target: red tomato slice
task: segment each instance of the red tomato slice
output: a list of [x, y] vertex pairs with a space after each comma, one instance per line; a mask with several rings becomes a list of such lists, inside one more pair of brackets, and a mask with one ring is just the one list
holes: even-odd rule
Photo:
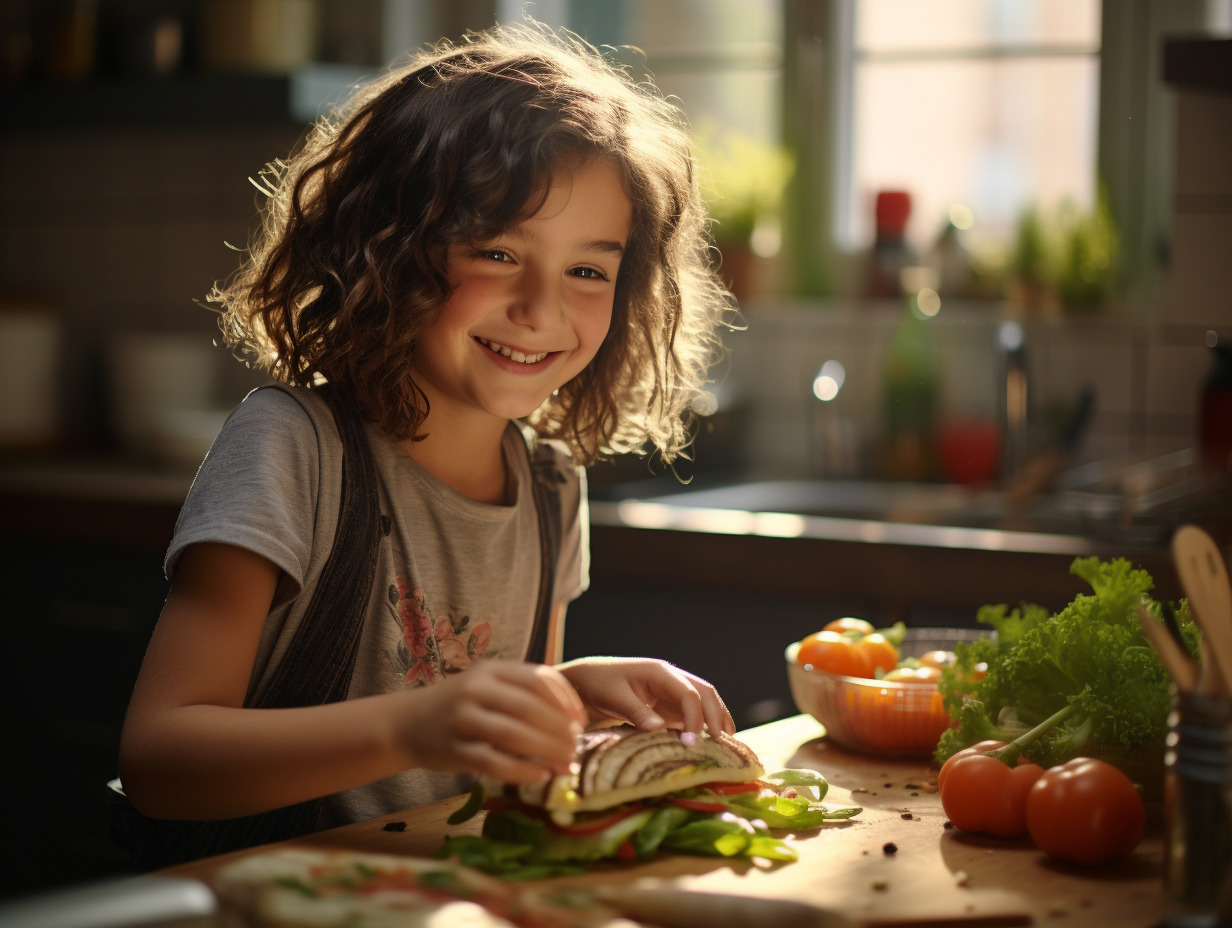
[[721, 803], [702, 800], [671, 797], [669, 801], [680, 807], [693, 811], [713, 813], [719, 813], [727, 811], [727, 807]]
[[703, 784], [702, 788], [721, 795], [732, 795], [759, 791], [766, 785], [758, 781], [750, 781], [741, 783], [718, 782]]
[[614, 814], [598, 818], [585, 820], [574, 824], [566, 825], [547, 819], [551, 827], [565, 834], [574, 835], [584, 835], [595, 834], [602, 831], [636, 813], [642, 811], [643, 807], [642, 803], [635, 803], [620, 810]]
[[616, 852], [617, 859], [625, 863], [631, 863], [637, 860], [637, 853], [630, 839], [626, 839], [618, 848]]

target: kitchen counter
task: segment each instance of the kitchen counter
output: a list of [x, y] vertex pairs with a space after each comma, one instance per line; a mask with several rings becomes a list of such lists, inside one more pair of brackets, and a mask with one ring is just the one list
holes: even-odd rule
[[[1157, 820], [1129, 858], [1091, 871], [1049, 860], [1027, 840], [1007, 841], [968, 835], [947, 828], [935, 786], [935, 771], [924, 761], [878, 759], [845, 751], [824, 737], [824, 729], [808, 716], [798, 716], [746, 730], [740, 737], [756, 750], [768, 770], [790, 766], [818, 768], [832, 784], [826, 802], [864, 807], [859, 817], [787, 839], [800, 854], [799, 862], [762, 869], [747, 863], [671, 855], [633, 866], [603, 867], [585, 875], [552, 881], [569, 886], [624, 885], [646, 876], [668, 880], [683, 889], [763, 899], [797, 900], [842, 912], [861, 925], [1042, 925], [1090, 928], [1147, 928], [1175, 911], [1163, 888], [1163, 853]], [[458, 798], [302, 838], [287, 844], [427, 856], [434, 854], [446, 834], [476, 833], [479, 819], [451, 828], [444, 820], [464, 799]], [[239, 852], [164, 870], [162, 874], [207, 880], [222, 863], [250, 852]], [[385, 831], [389, 822], [405, 822], [404, 831]], [[755, 919], [748, 926], [762, 928], [771, 922]]]
[[[912, 489], [891, 483], [861, 482], [858, 493], [890, 502], [833, 511], [812, 507], [798, 492], [852, 495], [851, 487], [803, 481], [729, 486], [721, 492], [702, 490], [649, 499], [622, 499], [599, 487], [591, 500], [592, 576], [599, 581], [703, 582], [714, 587], [779, 594], [872, 596], [892, 611], [901, 611], [909, 600], [920, 605], [967, 609], [986, 602], [1025, 598], [1058, 608], [1080, 589], [1067, 574], [1075, 556], [1128, 557], [1152, 573], [1162, 596], [1180, 595], [1162, 533], [1089, 531], [1082, 525], [1010, 523], [1008, 528], [977, 519], [984, 496], [941, 484], [926, 488], [930, 501], [945, 500], [945, 506], [921, 513], [917, 504], [900, 503]], [[106, 458], [72, 463], [10, 463], [0, 468], [0, 536], [72, 543], [124, 544], [164, 550], [193, 473], [150, 466], [140, 461]], [[756, 493], [767, 486], [794, 490], [785, 498], [772, 496], [773, 506]], [[1203, 525], [1224, 544], [1223, 526]], [[748, 498], [758, 504], [738, 508]]]

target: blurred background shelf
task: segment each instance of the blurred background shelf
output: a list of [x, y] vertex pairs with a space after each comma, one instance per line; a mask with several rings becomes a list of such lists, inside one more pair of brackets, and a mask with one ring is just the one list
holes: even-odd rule
[[76, 84], [29, 86], [6, 91], [0, 97], [7, 115], [0, 133], [11, 134], [40, 129], [77, 130], [96, 128], [147, 127], [268, 125], [272, 122], [308, 123], [322, 113], [323, 109], [353, 85], [372, 75], [372, 69], [320, 62], [286, 74], [254, 71], [201, 73], [144, 79], [93, 80]]

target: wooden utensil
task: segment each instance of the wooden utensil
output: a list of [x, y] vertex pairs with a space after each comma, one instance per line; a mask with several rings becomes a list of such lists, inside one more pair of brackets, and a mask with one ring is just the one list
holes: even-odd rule
[[1143, 603], [1137, 606], [1137, 613], [1144, 634], [1159, 655], [1165, 667], [1181, 691], [1193, 691], [1198, 685], [1200, 670], [1199, 665], [1164, 625], [1154, 619]]
[[1191, 611], [1202, 630], [1204, 643], [1208, 642], [1213, 667], [1218, 668], [1219, 680], [1209, 677], [1199, 685], [1205, 692], [1227, 692], [1226, 681], [1232, 681], [1232, 586], [1223, 557], [1218, 547], [1208, 534], [1197, 526], [1185, 525], [1178, 529], [1172, 539], [1172, 552], [1177, 571], [1190, 605]]

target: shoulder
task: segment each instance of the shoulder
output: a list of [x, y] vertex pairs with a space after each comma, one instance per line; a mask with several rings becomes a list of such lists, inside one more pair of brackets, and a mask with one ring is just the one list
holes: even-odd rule
[[327, 403], [317, 392], [299, 387], [276, 384], [267, 384], [256, 388], [247, 394], [236, 409], [236, 413], [250, 416], [276, 419], [290, 417], [291, 421], [300, 423], [330, 420], [331, 414]]

